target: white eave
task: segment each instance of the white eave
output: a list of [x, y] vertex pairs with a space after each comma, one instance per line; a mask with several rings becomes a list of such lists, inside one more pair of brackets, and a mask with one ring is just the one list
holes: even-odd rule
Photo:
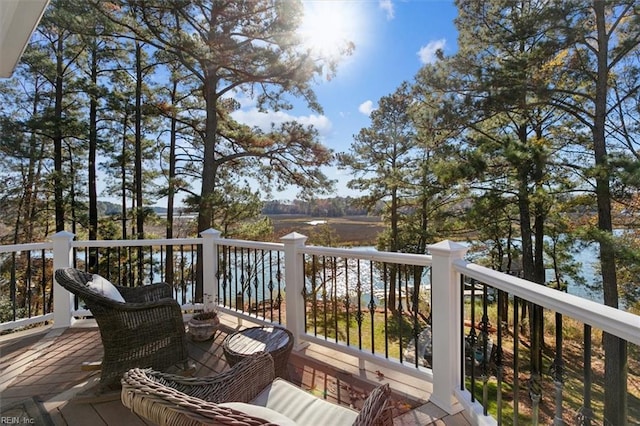
[[50, 0], [0, 0], [0, 78], [7, 78], [11, 76], [24, 51]]

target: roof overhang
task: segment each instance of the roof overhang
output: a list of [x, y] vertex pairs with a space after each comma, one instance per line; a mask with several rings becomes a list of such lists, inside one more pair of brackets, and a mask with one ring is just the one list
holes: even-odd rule
[[0, 77], [7, 78], [11, 76], [44, 12], [50, 0], [0, 0]]

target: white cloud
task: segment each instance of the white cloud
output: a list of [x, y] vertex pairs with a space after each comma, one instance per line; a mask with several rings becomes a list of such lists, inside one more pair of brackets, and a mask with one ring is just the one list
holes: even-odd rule
[[296, 121], [303, 125], [313, 125], [317, 130], [321, 136], [327, 135], [332, 130], [332, 125], [329, 119], [324, 115], [294, 116], [281, 111], [277, 111], [260, 112], [257, 107], [247, 109], [242, 109], [235, 111], [231, 114], [232, 118], [241, 123], [250, 126], [255, 126], [264, 131], [270, 131], [272, 122], [276, 125], [286, 122]]
[[392, 0], [379, 0], [379, 7], [386, 12], [386, 16], [388, 20], [392, 20], [394, 17], [394, 6]]
[[437, 59], [436, 55], [436, 51], [440, 49], [444, 49], [446, 42], [445, 38], [440, 40], [432, 41], [427, 44], [427, 45], [422, 47], [417, 54], [419, 55], [420, 61], [424, 64], [434, 63]]
[[256, 106], [257, 102], [255, 98], [236, 89], [234, 89], [228, 93], [225, 97], [231, 98], [235, 100], [240, 104], [240, 108], [248, 108]]
[[362, 114], [369, 116], [374, 109], [373, 103], [371, 100], [367, 100], [361, 104], [360, 105], [358, 109]]

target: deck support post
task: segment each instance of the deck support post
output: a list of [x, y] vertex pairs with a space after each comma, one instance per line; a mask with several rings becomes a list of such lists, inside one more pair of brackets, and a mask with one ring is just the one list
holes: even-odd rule
[[305, 282], [303, 258], [303, 254], [299, 251], [306, 244], [307, 236], [294, 232], [280, 238], [284, 245], [285, 261], [285, 292], [286, 314], [286, 328], [291, 331], [294, 337], [294, 350], [301, 350], [304, 346], [301, 342], [301, 337], [306, 333], [305, 326], [305, 302], [303, 292]]
[[[53, 288], [53, 299], [54, 321], [53, 328], [68, 328], [73, 322], [72, 314], [73, 308], [73, 295], [68, 291], [57, 283], [54, 273]], [[74, 234], [66, 231], [59, 231], [51, 237], [53, 244], [53, 270], [70, 267], [73, 265], [73, 257], [72, 242], [75, 236]]]
[[447, 240], [427, 247], [432, 256], [432, 330], [433, 352], [433, 392], [430, 400], [450, 414], [460, 412], [463, 408], [455, 396], [456, 389], [460, 388], [463, 379], [461, 370], [462, 348], [461, 299], [462, 295], [459, 274], [454, 271], [453, 264], [455, 260], [462, 259], [467, 250], [466, 246]]
[[219, 258], [218, 253], [218, 243], [221, 238], [221, 232], [210, 228], [199, 233], [203, 239], [203, 259], [206, 259], [203, 263], [203, 299], [205, 311], [213, 311], [215, 304], [216, 309], [219, 302], [218, 287], [218, 262]]

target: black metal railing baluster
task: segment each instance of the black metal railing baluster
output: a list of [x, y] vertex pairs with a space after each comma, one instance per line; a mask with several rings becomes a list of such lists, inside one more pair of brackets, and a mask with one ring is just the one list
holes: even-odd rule
[[232, 259], [232, 246], [227, 246], [225, 251], [226, 255], [226, 262], [224, 271], [226, 282], [226, 286], [227, 294], [226, 292], [227, 308], [233, 308], [233, 292]]
[[154, 264], [155, 266], [154, 259], [154, 253], [153, 246], [149, 246], [149, 284], [152, 284], [154, 281]]
[[[251, 255], [252, 249], [248, 248], [246, 250], [246, 266], [245, 266], [247, 273], [246, 281], [243, 288], [244, 290], [246, 287], [246, 291], [243, 291], [243, 310], [250, 311], [251, 307], [251, 302], [253, 294], [252, 287], [252, 281], [251, 279], [255, 272], [257, 267], [255, 263], [251, 264]], [[246, 304], [244, 298], [245, 293], [247, 297]]]
[[[243, 311], [244, 309], [244, 298], [246, 282], [245, 270], [244, 253], [244, 249], [240, 247], [240, 273], [239, 282], [240, 286], [239, 290], [236, 281], [236, 309]], [[237, 264], [237, 250], [235, 254], [236, 258], [236, 266]]]
[[222, 295], [222, 306], [228, 307], [227, 302], [227, 289], [228, 285], [227, 274], [226, 267], [227, 269], [227, 252], [228, 248], [225, 246], [219, 246], [220, 250], [219, 252], [218, 275], [219, 295]]
[[391, 267], [394, 268], [395, 274], [395, 282], [398, 293], [397, 302], [397, 314], [396, 312], [398, 327], [399, 358], [399, 359], [402, 364], [403, 356], [403, 347], [402, 343], [403, 339], [403, 319], [404, 311], [403, 307], [402, 286], [402, 271], [399, 265], [395, 264]]
[[497, 339], [496, 343], [497, 345], [495, 362], [497, 385], [496, 401], [497, 409], [497, 421], [498, 425], [502, 425], [503, 421], [503, 397], [502, 393], [503, 375], [503, 325], [505, 322], [505, 308], [504, 303], [506, 296], [502, 290], [498, 290], [497, 303], [498, 303], [497, 312]]
[[531, 365], [531, 373], [529, 381], [529, 393], [532, 403], [532, 418], [531, 422], [533, 426], [539, 425], [540, 403], [542, 396], [542, 370], [541, 366], [542, 358], [542, 327], [543, 315], [541, 307], [532, 303], [529, 303], [531, 347], [530, 349]]
[[191, 299], [193, 302], [196, 298], [196, 280], [197, 282], [196, 276], [197, 272], [194, 266], [196, 264], [196, 260], [198, 248], [194, 245], [190, 245], [190, 258], [189, 273], [189, 277], [191, 292]]
[[585, 323], [583, 340], [584, 338], [583, 367], [584, 382], [583, 395], [583, 405], [578, 411], [576, 418], [578, 426], [591, 426], [591, 423], [594, 418], [594, 413], [592, 407], [591, 395], [592, 381], [592, 368], [591, 364], [592, 354], [592, 327]]
[[152, 276], [151, 283], [156, 282], [163, 282], [162, 276], [163, 276], [162, 272], [163, 266], [162, 261], [161, 250], [163, 250], [164, 245], [159, 245], [152, 249], [150, 253], [151, 258], [150, 262], [152, 266], [151, 270], [153, 271]]
[[162, 282], [168, 282], [166, 279], [166, 253], [168, 250], [168, 245], [161, 245], [159, 248], [158, 252], [159, 258], [159, 268], [158, 272], [159, 276], [159, 281]]
[[10, 276], [10, 296], [12, 308], [12, 320], [16, 322], [17, 316], [17, 281], [16, 272], [17, 274], [16, 267], [16, 254], [14, 251], [12, 254], [12, 258]]
[[281, 292], [282, 288], [281, 287], [282, 281], [281, 260], [281, 256], [282, 252], [278, 251], [277, 254], [277, 273], [276, 275], [278, 292], [276, 300], [277, 305], [278, 309], [278, 323], [282, 324], [282, 296]]
[[483, 283], [482, 305], [483, 313], [481, 322], [482, 340], [482, 353], [481, 357], [482, 363], [481, 362], [482, 370], [481, 379], [482, 383], [483, 413], [486, 417], [488, 414], [488, 384], [489, 374], [488, 367], [490, 354], [488, 353], [489, 349], [489, 335], [488, 300], [488, 287], [486, 283]]
[[46, 283], [47, 285], [46, 268], [47, 262], [44, 248], [41, 252], [42, 265], [40, 285], [42, 301], [42, 314], [46, 314], [47, 312]]
[[[117, 257], [118, 261], [116, 262], [117, 268], [117, 284], [121, 286], [122, 268], [122, 252], [121, 247], [117, 247]], [[74, 257], [74, 264], [75, 262], [75, 255]]]
[[141, 286], [143, 284], [144, 264], [144, 247], [140, 246], [139, 245], [137, 252], [138, 252], [137, 257], [138, 255], [137, 276], [137, 286]]
[[[263, 299], [262, 308], [262, 316], [265, 317], [267, 316], [267, 265], [263, 262], [267, 262], [267, 254], [261, 249], [260, 254], [262, 257], [262, 301]], [[270, 311], [269, 315], [269, 319], [273, 321], [273, 306], [271, 303], [271, 294], [269, 294], [269, 307]], [[269, 250], [269, 269], [269, 273], [271, 270], [271, 250]]]
[[[304, 313], [303, 318], [303, 326], [306, 333], [307, 331], [308, 322], [307, 315], [307, 302], [309, 299], [310, 292], [307, 290], [306, 281], [303, 277], [303, 282], [302, 286], [301, 293], [302, 300]], [[302, 264], [303, 272], [305, 269], [305, 259], [303, 254], [302, 259]]]
[[[180, 245], [180, 276], [181, 300], [181, 304], [183, 305], [187, 303], [187, 297], [186, 299], [187, 290], [185, 278], [185, 264], [184, 245]], [[192, 302], [196, 302], [195, 301], [192, 297]]]
[[350, 308], [349, 285], [349, 259], [344, 257], [345, 273], [344, 271], [345, 277], [344, 276], [345, 291], [344, 302], [345, 312], [345, 316], [346, 320], [345, 323], [346, 343], [348, 347], [350, 344]]
[[339, 329], [338, 320], [338, 306], [339, 300], [338, 302], [337, 283], [337, 258], [332, 256], [332, 300], [334, 325], [335, 341], [337, 344], [338, 340], [338, 327]]
[[[317, 313], [317, 276], [318, 272], [317, 267], [317, 256], [312, 254], [311, 265], [311, 293], [312, 295], [311, 306], [313, 322], [313, 328], [314, 336], [317, 336]], [[306, 309], [306, 303], [305, 305], [305, 311]]]
[[464, 310], [465, 304], [465, 299], [464, 295], [465, 289], [465, 276], [461, 274], [460, 277], [460, 292], [461, 296], [460, 301], [460, 330], [461, 346], [462, 350], [460, 362], [460, 370], [462, 373], [462, 377], [460, 385], [460, 390], [463, 391], [465, 390], [465, 378], [467, 373], [466, 368], [465, 362], [466, 358], [466, 350], [467, 352], [466, 343], [467, 343], [465, 329], [465, 314]]
[[273, 251], [269, 251], [269, 278], [267, 288], [269, 291], [270, 320], [273, 320], [273, 312], [274, 302], [273, 295], [274, 285], [273, 281], [274, 273], [273, 268], [274, 270], [273, 259]]
[[383, 273], [384, 305], [384, 336], [385, 354], [385, 358], [389, 358], [389, 347], [388, 342], [389, 338], [388, 327], [388, 296], [389, 288], [388, 275], [388, 271], [386, 262], [382, 263]]
[[359, 350], [362, 350], [362, 329], [363, 319], [364, 315], [362, 309], [362, 291], [361, 268], [361, 260], [357, 259], [356, 284], [357, 304], [356, 319], [358, 327], [358, 346]]
[[555, 312], [555, 355], [554, 360], [551, 366], [551, 373], [554, 381], [555, 391], [555, 410], [554, 425], [559, 426], [563, 425], [564, 423], [562, 419], [563, 415], [563, 409], [562, 405], [564, 380], [563, 376], [564, 372], [563, 353], [563, 319], [562, 314]]
[[323, 321], [324, 337], [326, 341], [328, 339], [327, 314], [327, 297], [328, 295], [326, 287], [327, 285], [327, 274], [326, 276], [327, 271], [326, 256], [322, 256], [322, 272], [323, 276], [322, 280], [323, 290], [322, 288], [323, 308]]
[[127, 276], [125, 279], [126, 285], [130, 287], [133, 286], [134, 273], [133, 264], [133, 259], [131, 253], [132, 247], [128, 245], [127, 256]]
[[371, 320], [371, 353], [375, 355], [375, 314], [377, 306], [375, 300], [374, 275], [374, 265], [373, 261], [369, 261], [369, 265], [370, 295], [370, 299], [368, 307]]
[[421, 360], [424, 360], [424, 354], [419, 354], [419, 337], [421, 332], [421, 328], [419, 322], [419, 293], [421, 282], [421, 277], [415, 266], [412, 268], [413, 282], [413, 291], [411, 294], [411, 305], [410, 309], [412, 322], [412, 335], [415, 351], [414, 355], [415, 359], [415, 367], [419, 366]]
[[27, 312], [27, 317], [31, 319], [32, 313], [32, 306], [31, 308], [32, 300], [32, 290], [31, 285], [32, 267], [31, 252], [29, 249], [27, 252], [27, 264], [25, 280], [24, 279], [25, 285], [25, 292]]
[[[113, 248], [109, 247], [105, 250], [107, 251], [105, 264], [103, 269], [106, 277], [107, 277], [107, 279], [111, 281], [112, 280], [111, 275], [111, 253], [112, 249]], [[100, 259], [98, 256], [98, 265], [100, 265]], [[98, 252], [97, 255], [99, 255]]]
[[255, 305], [256, 316], [258, 316], [259, 306], [259, 283], [258, 276], [260, 267], [258, 257], [258, 249], [252, 249], [253, 255], [253, 262], [254, 268], [252, 273], [253, 277], [253, 286], [252, 290], [254, 303], [249, 296], [249, 314], [252, 310]]
[[229, 308], [234, 308], [234, 288], [233, 284], [234, 276], [234, 272], [233, 247], [229, 246], [227, 248], [227, 262], [225, 266], [225, 274], [227, 278], [227, 285], [228, 295], [227, 299]]
[[514, 338], [513, 349], [513, 418], [513, 425], [518, 425], [519, 415], [519, 387], [520, 389], [519, 380], [519, 339], [520, 327], [519, 323], [520, 319], [519, 314], [519, 298], [515, 295], [513, 304], [514, 308], [513, 323], [513, 334]]
[[[265, 262], [267, 257], [265, 253], [264, 249], [261, 249], [260, 255], [262, 260], [261, 277], [260, 284], [261, 282], [262, 298], [261, 296], [262, 317], [266, 319], [266, 302], [265, 304], [266, 296], [265, 284], [266, 276], [266, 267]], [[269, 319], [272, 320], [272, 316], [270, 316]], [[256, 310], [256, 316], [258, 311]]]
[[476, 368], [475, 355], [478, 342], [477, 334], [475, 328], [475, 289], [476, 281], [472, 279], [471, 281], [470, 300], [470, 330], [468, 338], [470, 369], [471, 387], [471, 401], [476, 402]]
[[233, 271], [233, 292], [231, 300], [235, 300], [234, 303], [235, 309], [238, 310], [239, 299], [238, 294], [239, 293], [238, 286], [241, 282], [244, 277], [242, 269], [242, 265], [240, 265], [240, 274], [238, 274], [238, 248], [234, 246], [233, 251], [233, 262], [230, 262], [230, 267], [233, 265], [232, 269], [230, 268], [230, 275]]

